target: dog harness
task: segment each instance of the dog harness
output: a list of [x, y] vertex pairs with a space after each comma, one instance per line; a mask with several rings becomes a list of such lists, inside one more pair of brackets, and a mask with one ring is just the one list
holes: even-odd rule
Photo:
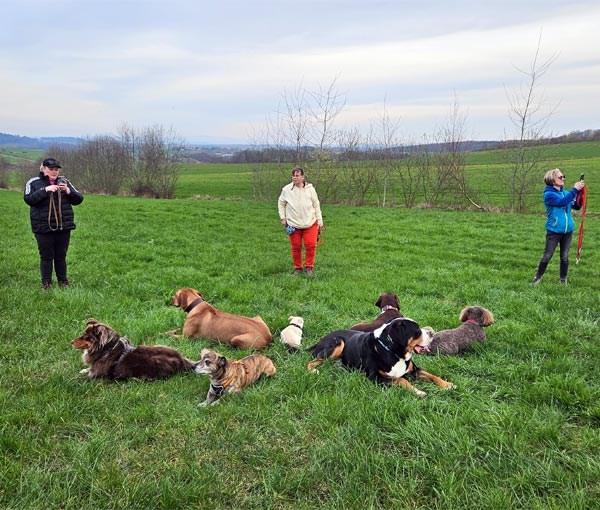
[[203, 298], [199, 297], [198, 297], [193, 301], [186, 307], [184, 311], [187, 313], [188, 313], [199, 304], [204, 301]]
[[[219, 395], [231, 384], [236, 374], [235, 371], [223, 384], [219, 385], [210, 384], [210, 389], [212, 390], [214, 389], [216, 394]], [[246, 386], [247, 378], [247, 372], [246, 367], [242, 360], [237, 360], [232, 362], [232, 364], [237, 364], [242, 366], [244, 370], [244, 374], [245, 376], [243, 386]]]
[[110, 377], [112, 378], [114, 377], [114, 373], [119, 365], [128, 354], [135, 349], [125, 338], [121, 337], [112, 337], [111, 341], [116, 339], [117, 343], [110, 349], [110, 353], [120, 345], [123, 347], [123, 351], [120, 355], [118, 359], [111, 368], [113, 369], [110, 372]]

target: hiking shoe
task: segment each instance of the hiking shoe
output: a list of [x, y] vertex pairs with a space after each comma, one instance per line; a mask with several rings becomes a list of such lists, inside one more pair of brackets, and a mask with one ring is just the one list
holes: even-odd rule
[[302, 273], [303, 272], [302, 268], [295, 268], [292, 274], [294, 275], [298, 275]]
[[68, 279], [64, 279], [66, 280], [59, 280], [58, 282], [58, 286], [61, 288], [66, 288], [70, 287], [70, 283]]
[[539, 284], [540, 283], [542, 279], [541, 277], [536, 275], [530, 282], [530, 284], [535, 285]]
[[562, 285], [568, 285], [568, 283], [567, 278], [560, 278], [559, 283]]
[[42, 282], [42, 286], [43, 290], [49, 290], [51, 289], [53, 285], [51, 281], [47, 282]]
[[313, 275], [313, 268], [311, 267], [306, 267], [305, 272], [306, 270], [306, 274], [310, 276]]

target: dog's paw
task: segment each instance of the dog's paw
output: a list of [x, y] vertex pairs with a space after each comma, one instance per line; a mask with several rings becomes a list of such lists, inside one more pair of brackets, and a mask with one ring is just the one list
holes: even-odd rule
[[448, 382], [447, 384], [448, 385], [443, 388], [446, 390], [451, 390], [456, 389], [456, 385], [455, 385], [452, 383]]
[[206, 401], [203, 402], [198, 404], [199, 409], [200, 408], [204, 408], [213, 406], [219, 403], [219, 400], [217, 400], [212, 402]]
[[318, 374], [316, 375], [320, 374], [320, 371], [316, 368], [312, 369], [309, 369], [309, 373], [312, 374]]
[[427, 397], [427, 393], [421, 390], [415, 388], [414, 391], [417, 396], [421, 398], [423, 398]]
[[89, 373], [89, 368], [85, 368], [81, 370], [80, 370], [79, 374], [86, 375]]

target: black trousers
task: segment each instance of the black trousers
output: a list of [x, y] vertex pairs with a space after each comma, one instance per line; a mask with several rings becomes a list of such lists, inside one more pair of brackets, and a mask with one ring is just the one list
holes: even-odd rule
[[40, 270], [42, 283], [52, 283], [52, 271], [54, 266], [54, 268], [58, 282], [67, 281], [67, 267], [66, 258], [70, 240], [71, 230], [60, 230], [58, 231], [40, 234], [36, 232], [35, 236], [37, 243], [40, 256]]
[[545, 272], [557, 246], [560, 245], [560, 279], [566, 279], [567, 277], [569, 265], [569, 260], [568, 256], [572, 240], [572, 232], [564, 234], [555, 233], [550, 231], [546, 231], [546, 242], [545, 249], [537, 270], [537, 276], [541, 277]]

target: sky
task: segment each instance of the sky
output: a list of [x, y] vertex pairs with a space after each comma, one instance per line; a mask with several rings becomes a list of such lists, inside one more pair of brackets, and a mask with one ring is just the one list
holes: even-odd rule
[[252, 143], [262, 136], [296, 90], [302, 89], [313, 93], [333, 85], [345, 104], [331, 129], [369, 131], [386, 116], [396, 128], [396, 137], [414, 142], [446, 125], [456, 105], [463, 120], [465, 140], [501, 140], [513, 137], [515, 130], [509, 114], [511, 96], [529, 90], [528, 74], [539, 46], [538, 63], [552, 62], [534, 87], [538, 116], [547, 118], [545, 134], [556, 135], [600, 127], [600, 1], [556, 0], [299, 0], [0, 0], [0, 132], [32, 137], [51, 136], [91, 137], [116, 133], [123, 124], [136, 128], [165, 126], [190, 143]]

